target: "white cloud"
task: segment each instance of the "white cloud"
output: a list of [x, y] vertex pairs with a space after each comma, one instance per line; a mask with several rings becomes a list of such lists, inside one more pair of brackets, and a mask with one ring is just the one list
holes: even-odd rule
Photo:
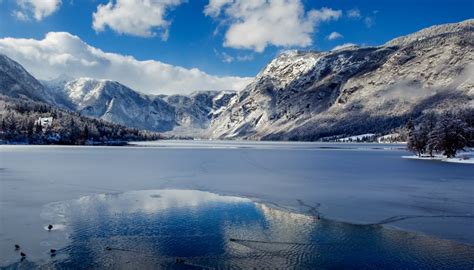
[[165, 17], [168, 10], [181, 4], [184, 0], [110, 0], [106, 5], [102, 4], [98, 6], [96, 12], [93, 13], [93, 28], [98, 32], [104, 31], [106, 26], [118, 33], [136, 36], [145, 37], [155, 36], [158, 29], [163, 40], [167, 40], [170, 23]]
[[334, 40], [338, 39], [343, 38], [343, 35], [337, 32], [333, 32], [329, 35], [328, 35], [327, 39], [330, 40]]
[[234, 61], [234, 57], [231, 56], [226, 53], [224, 53], [222, 54], [223, 60], [223, 62], [228, 63], [230, 63]]
[[252, 61], [254, 59], [254, 55], [253, 54], [249, 54], [247, 55], [238, 55], [236, 58], [237, 60], [241, 62]]
[[358, 20], [363, 19], [363, 21], [367, 28], [371, 28], [375, 23], [375, 17], [378, 13], [380, 11], [376, 10], [373, 10], [372, 12], [372, 16], [362, 16], [362, 15], [359, 9], [355, 8], [347, 11], [347, 16], [350, 18]]
[[305, 11], [304, 7], [301, 0], [243, 0], [239, 1], [227, 0], [210, 0], [204, 11], [206, 15], [230, 25], [225, 34], [224, 46], [229, 47], [243, 49], [250, 49], [261, 53], [269, 45], [281, 46], [285, 47], [294, 46], [306, 47], [312, 44], [311, 34], [314, 33], [317, 24], [324, 21], [335, 20], [341, 16], [341, 11], [328, 8], [323, 8], [319, 10], [313, 10]]
[[6, 55], [17, 61], [36, 77], [40, 79], [51, 79], [63, 74], [73, 77], [94, 77], [94, 78], [115, 80], [141, 92], [155, 94], [188, 93], [195, 90], [216, 89], [232, 89], [239, 90], [249, 83], [252, 78], [232, 77], [221, 77], [210, 75], [196, 68], [189, 69], [160, 62], [154, 60], [140, 61], [131, 56], [122, 55], [114, 53], [108, 53], [87, 44], [78, 37], [64, 32], [49, 32], [42, 40], [30, 39], [0, 38], [0, 51]]
[[357, 46], [357, 44], [351, 43], [344, 43], [346, 44], [342, 44], [334, 47], [331, 51], [334, 51], [344, 49], [350, 47]]
[[360, 19], [362, 16], [360, 10], [356, 8], [352, 9], [351, 9], [347, 11], [347, 16], [350, 18], [356, 19]]
[[213, 17], [216, 17], [220, 15], [221, 11], [225, 5], [230, 4], [234, 1], [232, 0], [209, 0], [209, 2], [204, 11], [205, 15]]
[[234, 57], [225, 52], [219, 52], [218, 50], [214, 49], [214, 53], [223, 61], [221, 62], [228, 63], [232, 63], [235, 59]]
[[25, 22], [30, 20], [29, 19], [28, 15], [24, 12], [20, 10], [16, 10], [12, 12], [12, 16], [16, 18], [17, 20]]
[[252, 61], [254, 59], [254, 55], [252, 54], [241, 54], [234, 56], [231, 55], [225, 52], [219, 52], [219, 51], [214, 49], [214, 53], [225, 63], [231, 63], [235, 61], [242, 62]]
[[62, 1], [60, 0], [17, 0], [17, 3], [20, 9], [13, 12], [13, 15], [18, 19], [26, 22], [29, 18], [30, 14], [38, 21], [42, 20], [46, 17], [52, 14], [60, 8]]

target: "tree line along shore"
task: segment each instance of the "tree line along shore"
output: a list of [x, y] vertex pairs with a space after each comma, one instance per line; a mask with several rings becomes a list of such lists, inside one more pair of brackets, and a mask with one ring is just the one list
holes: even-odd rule
[[[115, 145], [124, 144], [129, 141], [157, 140], [163, 138], [159, 133], [131, 128], [101, 120], [82, 116], [78, 113], [65, 110], [44, 103], [18, 98], [14, 98], [0, 95], [0, 142], [4, 144], [53, 144], [76, 145]], [[52, 119], [45, 124], [44, 119], [46, 118]]]

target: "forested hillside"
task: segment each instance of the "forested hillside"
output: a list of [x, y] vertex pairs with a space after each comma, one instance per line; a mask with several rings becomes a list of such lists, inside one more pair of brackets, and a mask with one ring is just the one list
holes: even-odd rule
[[[14, 98], [0, 95], [0, 143], [8, 143], [49, 144], [75, 144], [79, 145], [88, 144], [122, 144], [127, 141], [160, 139], [159, 133], [144, 131], [133, 128], [129, 128], [116, 124], [101, 120], [84, 117], [76, 113], [57, 108], [45, 103], [18, 98]], [[52, 117], [51, 125], [41, 125], [38, 119]]]

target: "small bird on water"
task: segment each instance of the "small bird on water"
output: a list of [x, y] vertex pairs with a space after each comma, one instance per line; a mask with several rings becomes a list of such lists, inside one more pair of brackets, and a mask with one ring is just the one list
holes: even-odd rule
[[19, 250], [20, 248], [21, 247], [17, 244], [13, 245], [15, 246], [15, 250]]
[[55, 254], [57, 250], [55, 249], [50, 249], [50, 253]]
[[20, 253], [21, 257], [26, 257], [26, 254], [23, 252]]
[[49, 232], [53, 227], [53, 225], [49, 224], [48, 227]]

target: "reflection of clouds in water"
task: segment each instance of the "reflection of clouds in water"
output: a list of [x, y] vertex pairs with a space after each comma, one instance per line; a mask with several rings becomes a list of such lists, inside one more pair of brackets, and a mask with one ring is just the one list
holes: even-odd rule
[[279, 242], [299, 242], [304, 243], [309, 241], [311, 233], [315, 231], [318, 225], [317, 221], [314, 217], [298, 213], [294, 213], [284, 210], [276, 209], [260, 203], [255, 203], [255, 207], [262, 216], [243, 226], [237, 223], [229, 224], [225, 227], [225, 234], [228, 239], [233, 238], [247, 240], [257, 240]]
[[[224, 206], [238, 214], [238, 207], [244, 205], [254, 207], [251, 199], [228, 196], [222, 196], [208, 192], [188, 190], [145, 190], [121, 193], [101, 194], [80, 197], [76, 200], [53, 203], [45, 206], [41, 215], [46, 224], [53, 224], [54, 228], [62, 228], [53, 234], [63, 240], [45, 244], [60, 249], [79, 245], [86, 249], [98, 246], [103, 246], [98, 252], [103, 251], [104, 245], [124, 245], [128, 248], [129, 242], [133, 242], [132, 250], [142, 250], [145, 254], [159, 255], [163, 250], [162, 243], [166, 246], [164, 250], [178, 248], [181, 244], [178, 240], [184, 236], [188, 237], [186, 241], [198, 241], [202, 238], [191, 239], [207, 234], [217, 236], [219, 240], [214, 243], [217, 247], [224, 240], [222, 233], [222, 226], [233, 221], [227, 220], [221, 212], [217, 215], [215, 209]], [[133, 256], [139, 255], [132, 252], [122, 254], [116, 258], [124, 262], [133, 261]], [[175, 224], [176, 220], [188, 221], [186, 224]], [[254, 221], [246, 219], [240, 226]], [[177, 230], [175, 226], [179, 226], [182, 230]], [[102, 244], [97, 245], [93, 244], [97, 241]], [[133, 222], [128, 218], [133, 217]]]
[[261, 210], [270, 229], [267, 233], [273, 239], [282, 239], [279, 241], [291, 241], [306, 242], [308, 239], [310, 234], [316, 229], [317, 223], [314, 217], [302, 214], [285, 211], [269, 207], [263, 204], [256, 204], [257, 208]]
[[191, 190], [173, 190], [155, 190], [133, 191], [122, 193], [98, 194], [87, 196], [83, 196], [76, 200], [48, 204], [42, 211], [41, 217], [49, 223], [54, 223], [54, 229], [59, 228], [63, 230], [72, 221], [70, 219], [72, 215], [77, 216], [91, 220], [99, 220], [106, 214], [110, 215], [139, 213], [144, 214], [155, 214], [164, 213], [168, 211], [178, 211], [184, 209], [192, 211], [207, 207], [211, 207], [211, 204], [228, 204], [251, 203], [250, 199], [231, 196], [222, 196], [208, 192]]
[[187, 190], [148, 190], [144, 191], [133, 191], [120, 194], [102, 194], [83, 197], [76, 201], [78, 208], [89, 211], [91, 207], [101, 206], [100, 212], [106, 211], [112, 214], [129, 213], [142, 213], [149, 214], [168, 211], [169, 209], [178, 210], [181, 208], [197, 208], [213, 203], [235, 203], [250, 202], [250, 199], [228, 196], [222, 196], [208, 192]]
[[270, 207], [264, 204], [256, 203], [256, 205], [263, 213], [268, 221], [274, 223], [288, 223], [297, 224], [298, 226], [305, 225], [309, 225], [309, 224], [313, 225], [315, 218], [311, 216], [299, 213], [295, 213]]
[[43, 245], [65, 250], [69, 259], [60, 261], [59, 268], [72, 268], [78, 265], [118, 268], [127, 265], [138, 269], [155, 268], [163, 263], [169, 266], [174, 266], [176, 257], [185, 258], [188, 263], [213, 267], [229, 268], [234, 266], [246, 269], [256, 266], [271, 268], [289, 268], [315, 266], [309, 268], [364, 268], [369, 262], [374, 268], [388, 266], [392, 268], [406, 268], [404, 260], [410, 261], [414, 268], [438, 268], [433, 266], [450, 266], [454, 269], [467, 265], [474, 256], [472, 248], [412, 234], [383, 229], [379, 226], [365, 226], [336, 222], [274, 208], [243, 198], [216, 195], [208, 192], [183, 190], [150, 190], [129, 192], [118, 194], [101, 194], [83, 197], [77, 200], [48, 205], [43, 215], [50, 224], [66, 225], [66, 230], [51, 232], [54, 237], [64, 236], [66, 241], [62, 243], [48, 241]]

